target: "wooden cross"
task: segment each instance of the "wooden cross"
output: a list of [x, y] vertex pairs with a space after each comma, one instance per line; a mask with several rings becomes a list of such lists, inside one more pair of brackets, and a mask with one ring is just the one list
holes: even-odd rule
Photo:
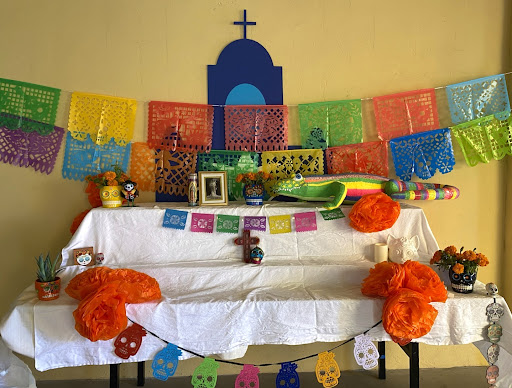
[[244, 262], [249, 263], [251, 262], [250, 254], [251, 250], [250, 246], [253, 245], [257, 245], [260, 241], [258, 237], [251, 237], [250, 234], [250, 230], [245, 230], [244, 228], [243, 232], [243, 236], [235, 238], [234, 243], [237, 245], [243, 245], [243, 256]]
[[246, 37], [246, 29], [247, 25], [256, 25], [256, 22], [251, 22], [247, 21], [246, 12], [246, 10], [244, 10], [244, 20], [242, 21], [237, 21], [233, 22], [235, 26], [236, 25], [243, 25], [244, 27], [244, 39], [248, 39]]

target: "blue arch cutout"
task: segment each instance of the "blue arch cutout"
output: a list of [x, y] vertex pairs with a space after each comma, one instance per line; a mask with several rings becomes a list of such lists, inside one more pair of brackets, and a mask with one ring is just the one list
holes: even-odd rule
[[226, 99], [225, 105], [266, 105], [265, 99], [261, 92], [253, 85], [245, 83], [235, 86], [229, 93]]

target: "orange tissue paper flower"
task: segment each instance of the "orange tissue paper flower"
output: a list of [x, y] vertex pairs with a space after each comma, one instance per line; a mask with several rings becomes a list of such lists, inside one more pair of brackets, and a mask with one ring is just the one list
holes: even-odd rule
[[392, 227], [398, 218], [400, 213], [400, 204], [396, 201], [392, 200], [389, 196], [383, 193], [366, 194], [352, 206], [349, 216], [350, 220], [350, 226], [361, 232], [368, 233], [381, 231]]
[[387, 297], [403, 287], [405, 278], [405, 272], [402, 265], [400, 264], [389, 262], [383, 262], [375, 265], [374, 268], [370, 269], [370, 275], [363, 280], [361, 291], [365, 296], [374, 297]]
[[421, 293], [407, 289], [402, 289], [387, 298], [383, 308], [382, 318], [384, 330], [391, 336], [393, 341], [403, 346], [407, 344], [413, 339], [421, 337], [430, 332], [438, 313], [436, 309], [428, 303], [428, 301]]
[[104, 285], [84, 299], [73, 313], [75, 320], [75, 329], [83, 336], [93, 341], [111, 339], [115, 337], [125, 329], [127, 325], [127, 321], [125, 305], [126, 300], [123, 294], [119, 292], [119, 282], [113, 282]]
[[408, 260], [403, 265], [405, 276], [404, 287], [421, 293], [430, 302], [445, 302], [447, 298], [447, 291], [444, 284], [437, 273], [430, 267], [424, 264], [414, 261]]
[[75, 299], [82, 300], [92, 293], [96, 292], [100, 287], [108, 282], [108, 275], [112, 270], [107, 267], [93, 267], [77, 275], [70, 281], [64, 291], [71, 297]]

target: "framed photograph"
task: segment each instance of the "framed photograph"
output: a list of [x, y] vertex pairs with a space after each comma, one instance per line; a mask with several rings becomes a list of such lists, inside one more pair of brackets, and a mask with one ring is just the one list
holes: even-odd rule
[[95, 264], [94, 258], [93, 247], [85, 247], [87, 248], [83, 248], [73, 249], [73, 255], [75, 264], [83, 266], [90, 266]]
[[198, 172], [199, 184], [199, 205], [228, 205], [227, 177], [227, 173], [224, 171], [212, 171], [210, 172]]

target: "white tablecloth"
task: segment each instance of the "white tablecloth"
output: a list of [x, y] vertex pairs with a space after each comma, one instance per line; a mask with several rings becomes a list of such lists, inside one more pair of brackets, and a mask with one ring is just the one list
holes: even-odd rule
[[[419, 235], [421, 261], [427, 261], [438, 247], [422, 210], [412, 206], [403, 205], [400, 217], [392, 228], [382, 232], [367, 234], [357, 232], [348, 226], [348, 218], [326, 221], [317, 213], [318, 231], [297, 233], [271, 234], [267, 231], [252, 233], [262, 239], [259, 245], [266, 253], [260, 266], [242, 263], [242, 248], [233, 244], [234, 233], [190, 233], [190, 218], [184, 230], [162, 228], [165, 207], [180, 208], [178, 204], [159, 204], [127, 209], [95, 209], [90, 212], [63, 252], [67, 265], [73, 248], [93, 246], [96, 252], [104, 252], [106, 266], [132, 268], [157, 278], [162, 291], [162, 300], [126, 306], [128, 317], [169, 342], [204, 355], [219, 355], [225, 358], [242, 357], [248, 346], [258, 344], [299, 344], [341, 341], [359, 334], [380, 320], [383, 300], [364, 297], [360, 292], [360, 283], [373, 265], [371, 246], [377, 242], [385, 242], [389, 233], [397, 237]], [[113, 353], [113, 340], [92, 342], [75, 332], [72, 314], [79, 302], [62, 293], [58, 300], [46, 302], [38, 302], [33, 287], [29, 286], [21, 295], [1, 326], [1, 334], [8, 346], [16, 352], [35, 358], [36, 368], [41, 371], [66, 366], [93, 365], [150, 360], [166, 344], [149, 334], [144, 339], [138, 353], [124, 362]], [[493, 299], [486, 295], [482, 284], [478, 282], [475, 292], [468, 295], [452, 294], [446, 303], [433, 303], [440, 312], [431, 331], [417, 342], [442, 345], [471, 343], [487, 340], [484, 331], [488, 324], [484, 309]], [[312, 204], [280, 204], [261, 207], [236, 206], [222, 207], [181, 208], [192, 212], [240, 215], [281, 215], [316, 210]], [[503, 327], [502, 350], [498, 364], [502, 370], [501, 385], [508, 377], [506, 367], [512, 365], [512, 316], [504, 300], [500, 296], [498, 300], [507, 312], [500, 322]], [[64, 287], [70, 279], [85, 268], [69, 265], [61, 275]], [[391, 340], [380, 325], [368, 333], [375, 340]], [[478, 343], [485, 353], [489, 344]], [[348, 215], [349, 207], [343, 207], [343, 212]]]

